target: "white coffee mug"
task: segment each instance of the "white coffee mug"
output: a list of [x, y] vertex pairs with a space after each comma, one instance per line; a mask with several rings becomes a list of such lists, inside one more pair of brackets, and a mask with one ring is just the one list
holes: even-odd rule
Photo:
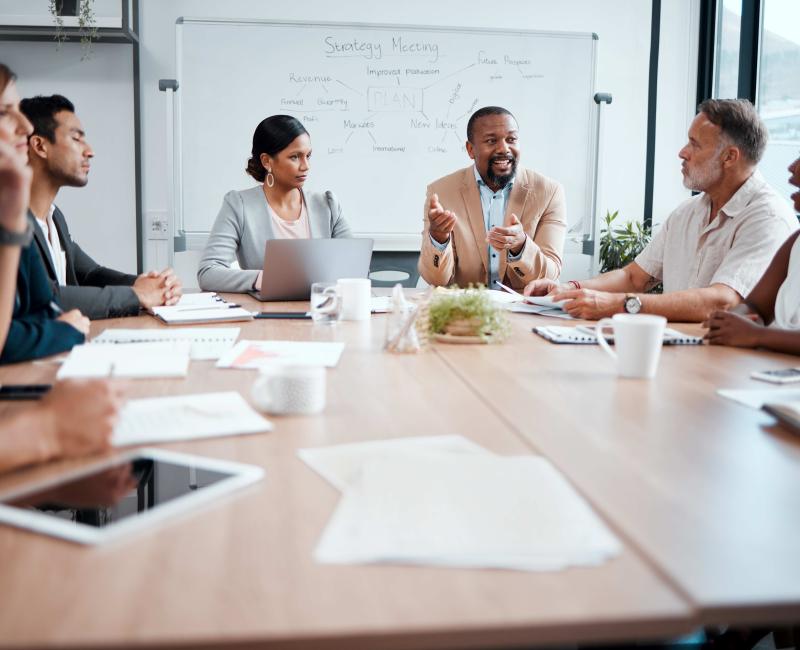
[[276, 364], [262, 369], [252, 388], [253, 401], [259, 409], [269, 413], [281, 415], [288, 414], [296, 414], [309, 415], [319, 413], [324, 409], [326, 399], [325, 380], [325, 368], [321, 366], [303, 365], [286, 365]]
[[342, 304], [342, 319], [352, 321], [369, 320], [371, 313], [371, 281], [367, 278], [345, 278], [338, 280], [337, 285]]
[[[595, 332], [600, 347], [615, 360], [619, 376], [633, 378], [651, 378], [655, 376], [663, 342], [663, 335], [667, 320], [662, 316], [646, 314], [616, 314], [611, 318], [603, 318], [595, 325]], [[604, 328], [612, 328], [616, 351], [612, 351], [603, 333]]]

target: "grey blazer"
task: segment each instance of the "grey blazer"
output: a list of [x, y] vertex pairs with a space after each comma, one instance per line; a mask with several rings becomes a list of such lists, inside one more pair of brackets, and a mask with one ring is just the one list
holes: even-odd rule
[[[251, 290], [259, 272], [263, 269], [265, 242], [275, 237], [262, 186], [257, 186], [246, 190], [234, 190], [227, 193], [211, 231], [199, 265], [197, 277], [200, 288], [205, 291], [244, 292]], [[311, 238], [352, 238], [350, 227], [342, 216], [341, 206], [331, 191], [322, 193], [310, 192], [303, 195], [306, 202]], [[231, 265], [234, 260], [238, 261], [241, 270], [232, 269]]]

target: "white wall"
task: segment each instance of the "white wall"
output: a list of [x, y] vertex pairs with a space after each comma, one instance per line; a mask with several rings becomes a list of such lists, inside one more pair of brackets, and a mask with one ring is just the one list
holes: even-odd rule
[[[613, 93], [613, 104], [603, 109], [599, 211], [618, 210], [624, 219], [642, 219], [644, 196], [651, 5], [647, 0], [508, 0], [497, 11], [480, 0], [406, 0], [401, 3], [367, 3], [348, 0], [332, 3], [325, 0], [307, 0], [302, 3], [266, 3], [261, 0], [170, 0], [140, 0], [142, 121], [143, 125], [143, 210], [160, 212], [168, 209], [165, 139], [165, 97], [157, 89], [158, 78], [175, 78], [175, 19], [181, 16], [258, 18], [263, 19], [421, 24], [476, 27], [593, 32], [599, 35], [597, 89]], [[663, 3], [658, 116], [663, 121], [658, 134], [654, 221], [659, 222], [684, 195], [674, 155], [683, 142], [687, 120], [687, 96], [695, 94], [695, 70], [689, 63], [696, 60], [696, 32], [697, 0]], [[591, 271], [584, 256], [572, 254], [567, 257], [564, 276], [586, 277]], [[263, 51], [253, 53], [252, 65], [270, 65], [270, 59], [292, 57], [291, 51], [272, 51], [266, 42]], [[194, 284], [193, 272], [197, 254], [175, 256], [185, 284]], [[522, 125], [522, 129], [546, 128], [546, 125]]]
[[80, 43], [64, 43], [59, 50], [53, 42], [9, 42], [0, 42], [0, 61], [10, 66], [18, 75], [17, 86], [22, 97], [44, 94], [62, 94], [73, 102], [95, 153], [88, 185], [83, 188], [63, 188], [55, 200], [66, 216], [74, 239], [100, 263], [128, 273], [136, 273], [136, 238], [133, 79], [131, 46], [126, 44], [94, 44], [92, 58], [82, 61]]

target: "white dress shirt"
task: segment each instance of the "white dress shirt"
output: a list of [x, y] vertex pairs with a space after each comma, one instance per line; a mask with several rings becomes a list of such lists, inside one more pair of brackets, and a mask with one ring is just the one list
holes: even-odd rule
[[53, 216], [55, 209], [55, 205], [51, 204], [48, 214], [45, 220], [35, 217], [45, 237], [49, 254], [54, 267], [59, 285], [66, 285], [66, 256], [53, 220]]

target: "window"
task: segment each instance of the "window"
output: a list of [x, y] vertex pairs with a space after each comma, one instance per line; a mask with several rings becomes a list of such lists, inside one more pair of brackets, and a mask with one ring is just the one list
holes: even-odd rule
[[800, 3], [796, 0], [764, 0], [762, 8], [762, 23], [757, 102], [759, 112], [769, 131], [770, 140], [760, 167], [762, 173], [771, 185], [788, 199], [793, 190], [788, 183], [788, 165], [797, 158], [800, 147], [800, 58]]
[[718, 5], [717, 27], [716, 31], [717, 37], [715, 56], [716, 63], [715, 68], [713, 97], [718, 98], [737, 98], [738, 86], [739, 54], [742, 5], [741, 0], [725, 0]]

